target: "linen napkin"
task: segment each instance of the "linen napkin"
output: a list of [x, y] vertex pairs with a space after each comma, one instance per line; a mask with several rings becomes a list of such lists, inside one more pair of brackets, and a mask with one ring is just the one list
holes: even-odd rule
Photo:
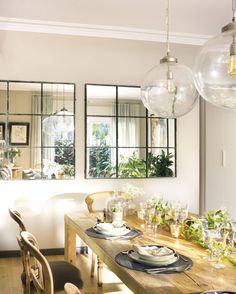
[[133, 245], [133, 250], [139, 254], [139, 255], [148, 256], [168, 256], [173, 254], [173, 250], [170, 250], [172, 249], [166, 247], [152, 246], [147, 246]]

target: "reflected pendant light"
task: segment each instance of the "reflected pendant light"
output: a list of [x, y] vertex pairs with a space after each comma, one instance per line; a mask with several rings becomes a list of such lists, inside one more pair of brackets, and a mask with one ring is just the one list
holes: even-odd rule
[[53, 115], [48, 117], [43, 120], [43, 132], [47, 134], [47, 135], [56, 136], [61, 136], [66, 133], [68, 133], [74, 130], [74, 118], [73, 113], [69, 112], [65, 107], [64, 86], [63, 84], [63, 106], [61, 110], [60, 111], [56, 111]]
[[176, 57], [175, 57], [170, 54], [169, 36], [169, 0], [166, 0], [166, 40], [167, 54], [161, 59], [159, 64], [153, 67], [148, 73], [141, 86], [141, 98], [144, 105], [149, 111], [150, 113], [163, 118], [177, 118], [189, 112], [193, 107], [198, 98], [198, 94], [194, 85], [192, 71], [186, 66], [179, 63]]
[[236, 1], [234, 0], [232, 2], [233, 18], [231, 22], [222, 28], [222, 32], [218, 35], [211, 39], [204, 45], [196, 59], [194, 69], [194, 79], [197, 90], [204, 99], [217, 106], [228, 109], [236, 109]]

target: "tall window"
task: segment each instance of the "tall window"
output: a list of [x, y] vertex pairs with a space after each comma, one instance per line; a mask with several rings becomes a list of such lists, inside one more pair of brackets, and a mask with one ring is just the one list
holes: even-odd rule
[[86, 148], [85, 156], [86, 160], [85, 176], [88, 178], [135, 178], [158, 177], [176, 176], [175, 154], [176, 136], [176, 121], [172, 119], [169, 120], [156, 117], [149, 113], [143, 105], [140, 98], [140, 88], [127, 86], [85, 84], [85, 120], [86, 130], [85, 134]]

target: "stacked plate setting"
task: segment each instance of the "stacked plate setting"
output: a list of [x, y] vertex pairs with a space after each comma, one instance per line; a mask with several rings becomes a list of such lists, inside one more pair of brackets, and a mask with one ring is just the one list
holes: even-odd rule
[[97, 223], [94, 227], [94, 230], [102, 234], [110, 237], [123, 236], [129, 233], [130, 232], [130, 228], [127, 227], [123, 224], [120, 225], [122, 226], [118, 226], [118, 225], [114, 223], [104, 222], [99, 222], [101, 223]]
[[133, 260], [142, 264], [153, 266], [166, 266], [172, 264], [177, 261], [179, 257], [177, 253], [172, 249], [171, 248], [159, 245], [142, 245], [140, 246], [134, 245], [132, 250], [128, 251], [128, 256]]

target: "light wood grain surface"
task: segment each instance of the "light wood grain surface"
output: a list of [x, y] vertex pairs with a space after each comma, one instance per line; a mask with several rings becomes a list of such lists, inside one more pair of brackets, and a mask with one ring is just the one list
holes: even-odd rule
[[[95, 217], [85, 213], [78, 213], [74, 212], [69, 214], [65, 215], [65, 255], [67, 260], [73, 263], [76, 259], [75, 241], [74, 241], [76, 233], [109, 267], [134, 293], [141, 294], [147, 293], [152, 294], [156, 293], [160, 294], [165, 293], [171, 294], [186, 293], [193, 293], [205, 291], [211, 289], [219, 289], [236, 291], [236, 267], [226, 260], [225, 263], [225, 269], [214, 269], [206, 259], [207, 255], [207, 251], [194, 243], [183, 239], [175, 239], [170, 236], [168, 232], [159, 231], [157, 237], [149, 236], [145, 232], [143, 236], [130, 240], [108, 240], [93, 238], [87, 235], [84, 230], [95, 225]], [[193, 261], [193, 266], [189, 271], [182, 273], [151, 275], [137, 271], [128, 269], [119, 265], [115, 261], [115, 256], [121, 251], [131, 249], [134, 244], [159, 244], [171, 247], [180, 253], [190, 257]], [[129, 226], [133, 226], [142, 230], [142, 223], [135, 217], [129, 217], [126, 221]]]

